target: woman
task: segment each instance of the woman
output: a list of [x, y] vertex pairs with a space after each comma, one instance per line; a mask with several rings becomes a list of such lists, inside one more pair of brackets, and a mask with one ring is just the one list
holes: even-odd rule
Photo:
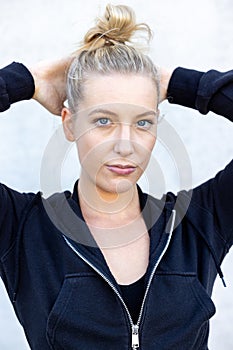
[[[149, 28], [145, 25], [136, 25], [132, 11], [126, 6], [108, 6], [103, 18], [86, 35], [83, 47], [72, 61], [68, 74], [67, 91], [68, 107], [63, 107], [61, 112], [65, 134], [68, 140], [76, 142], [81, 166], [81, 174], [72, 194], [68, 192], [54, 195], [44, 200], [40, 194], [20, 194], [1, 184], [0, 237], [1, 275], [18, 318], [22, 325], [31, 348], [56, 349], [207, 349], [208, 321], [216, 310], [210, 298], [216, 274], [222, 275], [220, 265], [232, 242], [232, 162], [214, 178], [191, 191], [182, 191], [176, 196], [170, 192], [160, 200], [143, 193], [136, 184], [146, 167], [156, 140], [158, 105], [166, 96], [173, 103], [179, 103], [206, 113], [211, 110], [224, 116], [231, 120], [233, 116], [233, 72], [222, 74], [215, 71], [204, 73], [178, 68], [172, 74], [164, 72], [160, 81], [156, 68], [149, 58], [133, 47], [129, 42], [135, 31], [142, 29], [150, 34]], [[15, 64], [0, 71], [1, 110], [5, 109], [18, 100], [32, 97], [34, 90], [32, 74], [35, 82], [34, 98], [51, 111], [57, 113], [65, 99], [63, 73], [72, 58], [68, 58], [52, 66], [36, 67], [29, 72], [24, 66]], [[53, 84], [46, 82], [56, 75]], [[46, 99], [48, 89], [52, 96]]]

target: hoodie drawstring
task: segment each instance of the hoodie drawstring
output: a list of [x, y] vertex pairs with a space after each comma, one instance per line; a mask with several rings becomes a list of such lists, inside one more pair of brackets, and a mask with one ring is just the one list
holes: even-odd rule
[[217, 257], [213, 248], [209, 242], [206, 237], [202, 232], [198, 230], [198, 234], [201, 236], [209, 250], [211, 254], [215, 264], [217, 272], [222, 281], [224, 287], [226, 287], [226, 282], [225, 284], [224, 276], [219, 263]]

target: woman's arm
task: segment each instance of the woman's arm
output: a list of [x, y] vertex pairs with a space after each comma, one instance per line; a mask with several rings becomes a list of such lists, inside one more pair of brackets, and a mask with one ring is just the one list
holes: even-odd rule
[[[66, 96], [65, 92], [66, 68], [71, 58], [50, 62], [42, 62], [28, 69], [23, 65], [15, 62], [0, 70], [0, 112], [8, 109], [12, 103], [22, 100], [33, 98], [40, 103], [51, 112], [55, 114], [60, 114], [61, 109]], [[7, 252], [9, 248], [16, 239], [18, 228], [26, 209], [36, 196], [32, 193], [28, 194], [23, 194], [13, 190], [4, 185], [0, 184], [0, 258]], [[0, 266], [0, 276], [2, 272]]]
[[163, 94], [162, 95], [162, 99], [167, 98], [170, 103], [178, 104], [187, 107], [197, 109], [201, 114], [206, 114], [211, 111], [228, 118], [233, 122], [233, 70], [226, 72], [220, 72], [215, 70], [211, 70], [205, 73], [194, 70], [182, 68], [178, 67], [173, 72], [169, 72], [164, 69], [161, 69], [161, 82]]
[[[170, 79], [164, 79], [164, 87], [167, 83], [167, 98], [169, 102], [181, 105], [199, 110], [200, 113], [205, 114], [212, 111], [233, 121], [233, 70], [224, 73], [212, 70], [205, 73], [183, 68], [176, 68]], [[224, 170], [220, 171], [215, 177], [195, 188], [190, 192], [192, 197], [190, 208], [196, 207], [195, 211], [199, 211], [206, 213], [206, 217], [212, 218], [216, 231], [216, 235], [212, 235], [212, 240], [216, 239], [214, 245], [218, 241], [225, 241], [225, 253], [233, 243], [233, 209], [232, 205], [233, 199], [233, 161], [231, 161]], [[211, 234], [213, 230], [205, 224], [202, 228], [204, 232], [210, 230], [205, 234]], [[216, 255], [220, 262], [222, 257], [216, 247]]]
[[66, 99], [66, 79], [67, 71], [73, 58], [72, 56], [68, 56], [59, 60], [49, 61], [43, 61], [33, 66], [29, 69], [34, 79], [35, 85], [35, 92], [32, 99], [34, 99], [47, 109], [47, 110], [56, 115], [61, 115], [61, 111], [64, 106], [64, 102]]
[[[8, 66], [0, 70], [0, 110], [1, 112], [9, 108], [12, 103], [22, 100], [33, 98], [41, 104], [53, 114], [60, 115], [61, 110], [66, 97], [66, 71], [72, 60], [72, 55], [55, 61], [47, 61], [41, 62], [28, 69], [23, 65], [15, 62]], [[179, 104], [191, 108], [198, 109], [201, 113], [205, 114], [211, 111], [229, 118], [233, 118], [233, 70], [224, 73], [213, 70], [211, 70], [206, 73], [178, 67], [173, 72], [160, 67], [161, 87], [161, 101], [167, 98], [170, 103]]]
[[34, 86], [34, 81], [32, 76], [28, 69], [24, 65], [19, 63], [13, 62], [13, 63], [1, 69], [0, 70], [0, 113], [8, 109], [12, 103], [23, 100], [29, 99], [33, 97], [35, 87]]
[[68, 56], [59, 60], [40, 62], [28, 69], [22, 64], [15, 62], [1, 69], [0, 70], [0, 112], [7, 110], [12, 103], [32, 98], [37, 101], [53, 114], [60, 115], [66, 96], [66, 72], [72, 60], [72, 56]]

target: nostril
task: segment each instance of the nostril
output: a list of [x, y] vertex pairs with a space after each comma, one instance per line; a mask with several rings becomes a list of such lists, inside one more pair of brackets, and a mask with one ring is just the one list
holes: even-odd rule
[[133, 143], [129, 140], [123, 139], [118, 139], [115, 144], [114, 151], [118, 154], [123, 155], [121, 156], [126, 156], [133, 153], [134, 151]]

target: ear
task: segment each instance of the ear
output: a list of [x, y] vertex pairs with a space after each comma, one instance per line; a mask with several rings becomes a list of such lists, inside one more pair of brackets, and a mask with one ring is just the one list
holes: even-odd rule
[[72, 113], [70, 111], [67, 107], [64, 107], [62, 110], [61, 114], [63, 125], [63, 129], [67, 140], [71, 142], [75, 141], [74, 129], [72, 117]]

